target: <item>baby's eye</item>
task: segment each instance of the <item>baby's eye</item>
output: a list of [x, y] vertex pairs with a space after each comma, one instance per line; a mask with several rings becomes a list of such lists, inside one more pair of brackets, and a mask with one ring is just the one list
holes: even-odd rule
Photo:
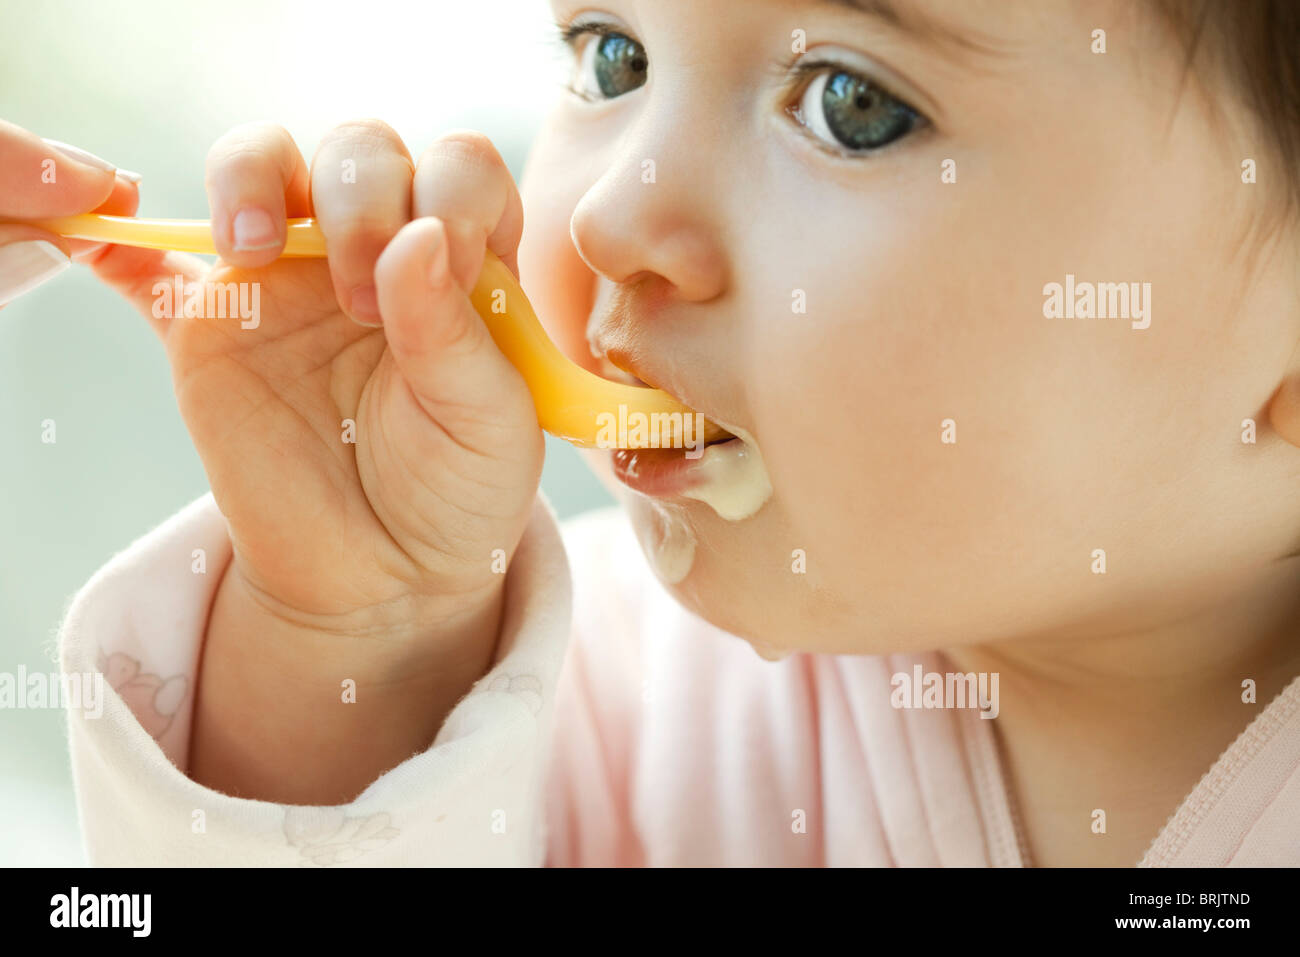
[[879, 149], [901, 138], [923, 124], [924, 116], [874, 82], [831, 64], [831, 66], [803, 68], [815, 75], [790, 113], [814, 136], [833, 147], [856, 152], [866, 152]]
[[588, 99], [612, 99], [630, 92], [644, 85], [648, 75], [648, 56], [643, 46], [635, 40], [623, 34], [589, 25], [572, 30], [565, 39], [574, 47], [577, 61], [575, 75], [571, 84], [574, 92]]

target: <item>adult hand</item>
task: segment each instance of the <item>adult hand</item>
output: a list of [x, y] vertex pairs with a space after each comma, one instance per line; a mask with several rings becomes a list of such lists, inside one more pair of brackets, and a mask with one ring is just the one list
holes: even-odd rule
[[66, 239], [35, 227], [3, 221], [35, 219], [95, 212], [132, 216], [138, 205], [138, 176], [79, 148], [41, 137], [0, 119], [0, 307], [64, 271], [74, 260], [92, 262], [107, 251], [105, 244]]

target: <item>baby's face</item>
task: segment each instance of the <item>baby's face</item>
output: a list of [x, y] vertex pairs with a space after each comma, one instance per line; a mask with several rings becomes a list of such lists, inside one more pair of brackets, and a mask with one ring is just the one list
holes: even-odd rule
[[[600, 4], [554, 0], [556, 20], [578, 26], [575, 94], [565, 94], [536, 143], [524, 185], [523, 283], [555, 338], [576, 362], [609, 373], [591, 348], [757, 442], [773, 492], [754, 516], [732, 522], [679, 492], [680, 476], [652, 493], [627, 492], [632, 519], [652, 558], [665, 528], [696, 541], [690, 569], [660, 560], [663, 577], [684, 605], [762, 648], [869, 653], [1136, 625], [1229, 585], [1231, 576], [1293, 549], [1300, 517], [1290, 490], [1296, 466], [1262, 415], [1298, 340], [1291, 240], [1250, 245], [1251, 216], [1281, 194], [1281, 176], [1226, 87], [1183, 72], [1183, 49], [1141, 4], [948, 0], [608, 0]], [[1242, 162], [1257, 160], [1259, 185], [1242, 183]], [[1242, 443], [1243, 419], [1258, 421], [1259, 443]], [[1101, 296], [1086, 319], [1087, 283]]]

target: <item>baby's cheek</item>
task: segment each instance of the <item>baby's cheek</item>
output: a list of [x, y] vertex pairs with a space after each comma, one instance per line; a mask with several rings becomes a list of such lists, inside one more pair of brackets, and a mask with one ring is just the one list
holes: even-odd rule
[[1016, 458], [1033, 455], [1005, 439], [1016, 431], [1007, 418], [1019, 384], [995, 373], [1007, 351], [995, 334], [950, 333], [952, 309], [941, 290], [891, 305], [881, 289], [869, 299], [877, 308], [823, 315], [818, 326], [784, 328], [759, 355], [766, 357], [751, 381], [770, 383], [753, 394], [754, 420], [777, 498], [794, 534], [832, 590], [857, 602], [865, 630], [896, 641], [957, 640], [956, 625], [973, 611], [988, 611], [996, 602], [984, 557], [992, 555], [1003, 568], [1023, 567], [1014, 556], [1027, 544], [1009, 536], [1019, 510], [1031, 504], [1021, 487], [1030, 474], [1016, 468]]
[[591, 181], [572, 159], [577, 148], [563, 128], [557, 128], [549, 117], [534, 145], [519, 189], [526, 213], [526, 223], [518, 254], [521, 284], [550, 338], [570, 360], [595, 372], [597, 367], [586, 338], [587, 321], [593, 307], [596, 288], [595, 277], [578, 254], [570, 237], [570, 217]]
[[752, 379], [769, 384], [756, 393], [751, 401], [755, 426], [773, 488], [796, 533], [808, 537], [802, 546], [827, 556], [834, 553], [836, 567], [844, 570], [846, 580], [854, 577], [871, 558], [868, 543], [876, 539], [880, 526], [876, 515], [881, 498], [896, 498], [897, 490], [889, 489], [890, 471], [898, 461], [887, 450], [896, 449], [900, 436], [887, 434], [896, 428], [884, 383], [864, 378], [862, 369], [829, 357], [811, 336], [798, 341], [788, 336], [779, 347], [763, 352], [772, 357]]

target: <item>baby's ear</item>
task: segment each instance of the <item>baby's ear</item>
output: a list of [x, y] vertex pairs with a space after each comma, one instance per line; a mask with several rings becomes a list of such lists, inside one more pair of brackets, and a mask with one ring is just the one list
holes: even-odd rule
[[1300, 447], [1300, 373], [1288, 375], [1279, 387], [1269, 404], [1268, 411], [1269, 422], [1277, 434], [1294, 446]]

